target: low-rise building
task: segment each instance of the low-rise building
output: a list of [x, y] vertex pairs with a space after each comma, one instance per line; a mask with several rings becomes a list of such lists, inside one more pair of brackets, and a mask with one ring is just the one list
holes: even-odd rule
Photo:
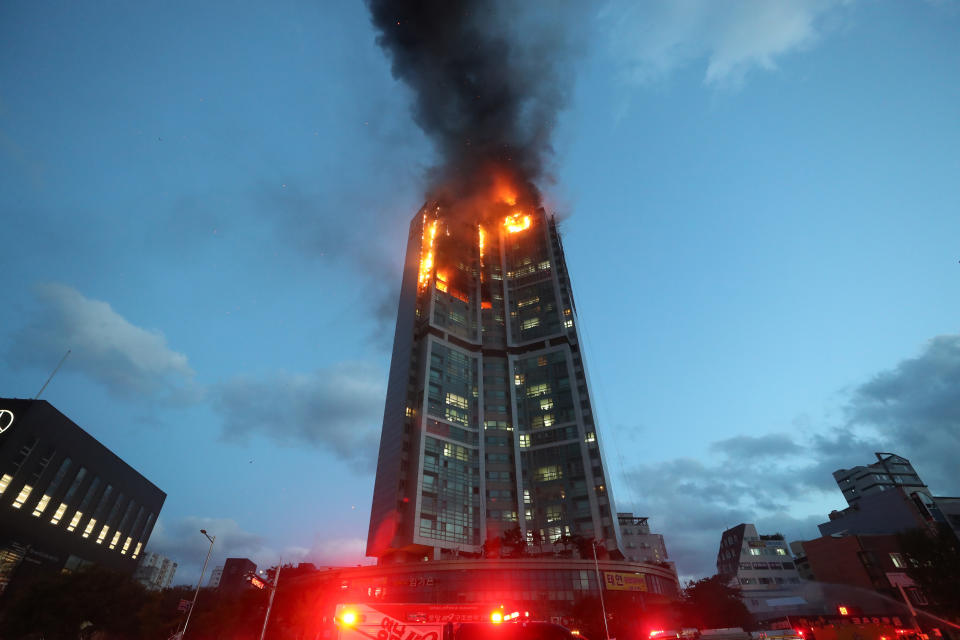
[[624, 554], [627, 560], [637, 562], [659, 563], [668, 561], [668, 555], [663, 536], [656, 533], [651, 533], [647, 517], [636, 517], [631, 513], [617, 512], [621, 532]]
[[723, 532], [717, 558], [717, 572], [741, 590], [744, 603], [752, 614], [758, 619], [773, 618], [797, 612], [808, 613], [813, 605], [809, 600], [792, 556], [782, 534], [760, 535], [753, 524], [742, 523]]

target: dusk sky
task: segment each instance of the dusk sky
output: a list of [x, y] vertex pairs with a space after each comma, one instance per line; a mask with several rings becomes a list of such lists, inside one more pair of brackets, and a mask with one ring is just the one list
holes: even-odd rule
[[[744, 521], [793, 540], [814, 538], [830, 510], [846, 506], [830, 472], [872, 461], [875, 450], [909, 457], [935, 495], [960, 495], [960, 2], [693, 0], [615, 2], [554, 4], [516, 14], [515, 35], [554, 43], [541, 53], [558, 70], [561, 107], [541, 191], [560, 223], [616, 508], [651, 517], [682, 577], [712, 575], [721, 531]], [[199, 528], [217, 536], [211, 566], [230, 556], [249, 556], [263, 568], [279, 561], [357, 565], [363, 558], [407, 225], [421, 204], [437, 151], [411, 117], [409, 88], [394, 78], [363, 2], [5, 2], [0, 7], [0, 267], [4, 304], [0, 319], [0, 397], [34, 397], [68, 348], [73, 351], [42, 396], [168, 494], [148, 548], [180, 562], [175, 584], [195, 583], [208, 545]]]

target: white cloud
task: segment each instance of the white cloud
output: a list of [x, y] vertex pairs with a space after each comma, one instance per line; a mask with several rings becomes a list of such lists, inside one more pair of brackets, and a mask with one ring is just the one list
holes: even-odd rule
[[753, 69], [776, 69], [778, 57], [812, 46], [822, 34], [837, 8], [848, 3], [844, 0], [771, 1], [765, 0], [656, 0], [648, 2], [611, 2], [601, 15], [601, 23], [606, 25], [614, 55], [624, 63], [629, 79], [643, 84], [659, 79], [685, 65], [705, 61], [704, 83], [715, 86], [736, 86]]
[[69, 368], [82, 372], [104, 385], [111, 392], [118, 395], [151, 395], [176, 392], [190, 383], [194, 375], [186, 356], [169, 348], [161, 332], [135, 326], [105, 302], [88, 298], [69, 286], [57, 283], [37, 285], [36, 294], [39, 305], [36, 315], [14, 336], [13, 344], [7, 355], [11, 366], [19, 368], [29, 366], [52, 367], [70, 348]]

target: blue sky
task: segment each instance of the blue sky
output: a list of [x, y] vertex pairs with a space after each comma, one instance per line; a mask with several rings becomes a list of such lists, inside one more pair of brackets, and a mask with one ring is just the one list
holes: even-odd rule
[[[162, 8], [122, 3], [5, 3], [0, 10], [0, 206], [4, 243], [0, 264], [7, 311], [0, 315], [0, 396], [32, 397], [68, 347], [74, 351], [43, 396], [169, 494], [150, 547], [182, 563], [176, 582], [196, 581], [206, 544], [199, 527], [219, 536], [214, 559], [246, 554], [262, 565], [284, 559], [361, 563], [406, 227], [421, 202], [435, 150], [409, 117], [410, 91], [393, 78], [362, 3], [291, 3], [169, 3]], [[562, 63], [570, 94], [554, 135], [549, 178], [541, 184], [548, 207], [563, 219], [562, 226], [618, 508], [650, 516], [684, 576], [710, 574], [721, 530], [745, 520], [796, 539], [816, 537], [815, 525], [843, 503], [829, 472], [870, 461], [873, 451], [893, 450], [910, 458], [937, 494], [960, 495], [954, 457], [960, 448], [960, 263], [960, 6], [955, 2], [686, 2], [561, 4], [550, 22], [570, 39]]]

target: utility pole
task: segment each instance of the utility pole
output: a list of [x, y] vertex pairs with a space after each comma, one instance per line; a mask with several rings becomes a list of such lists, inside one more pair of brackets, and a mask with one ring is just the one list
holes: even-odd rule
[[606, 640], [610, 640], [607, 617], [606, 614], [603, 593], [604, 584], [602, 580], [598, 562], [596, 548], [597, 544], [597, 540], [591, 540], [591, 544], [595, 563], [595, 567], [598, 585], [605, 635]]
[[282, 557], [277, 567], [277, 571], [271, 586], [270, 587], [270, 596], [260, 640], [264, 640], [267, 628], [271, 610], [275, 595], [278, 587], [280, 574], [282, 567]]

